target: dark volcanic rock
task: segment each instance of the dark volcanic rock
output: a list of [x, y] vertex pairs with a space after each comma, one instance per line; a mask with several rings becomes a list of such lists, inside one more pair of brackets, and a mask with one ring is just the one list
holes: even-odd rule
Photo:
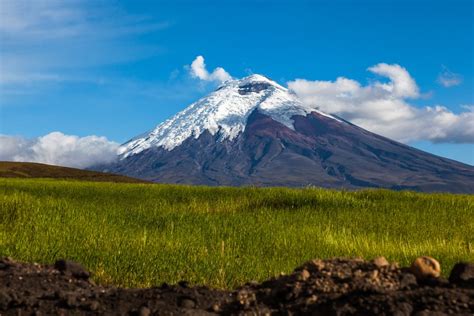
[[263, 82], [258, 82], [260, 83], [250, 83], [243, 85], [239, 86], [238, 92], [242, 95], [248, 94], [254, 92], [259, 92], [269, 88], [271, 84]]
[[88, 279], [90, 276], [89, 272], [83, 267], [79, 264], [75, 262], [66, 260], [57, 260], [54, 266], [55, 268], [56, 269], [64, 274], [69, 274], [76, 278], [81, 279]]
[[461, 285], [462, 286], [468, 286], [474, 288], [474, 264], [462, 262], [463, 263], [457, 263], [453, 268], [449, 277], [449, 281], [452, 283]]
[[162, 183], [169, 183], [240, 186], [245, 185], [268, 186], [287, 186], [298, 187], [310, 185], [332, 188], [347, 188], [352, 189], [368, 187], [385, 188], [398, 190], [405, 189], [429, 192], [438, 191], [461, 193], [474, 193], [474, 167], [451, 160], [432, 155], [372, 133], [351, 124], [337, 121], [315, 112], [305, 116], [294, 116], [294, 131], [256, 110], [249, 117], [245, 131], [233, 141], [219, 141], [219, 136], [205, 132], [196, 139], [191, 136], [179, 146], [170, 151], [160, 148], [150, 148], [136, 155], [130, 156], [113, 165], [98, 167], [100, 169]]
[[[457, 286], [444, 282], [420, 285], [416, 281], [414, 275], [394, 264], [378, 266], [372, 262], [356, 259], [312, 260], [295, 269], [293, 273], [259, 283], [255, 282], [249, 283], [233, 291], [214, 290], [206, 287], [172, 286], [164, 284], [159, 287], [144, 289], [124, 289], [95, 285], [90, 280], [71, 278], [70, 274], [61, 273], [52, 266], [11, 262], [10, 268], [0, 270], [0, 315], [70, 315], [217, 315], [382, 315], [443, 315], [447, 314], [470, 315], [474, 312], [474, 288]], [[467, 265], [459, 265], [451, 275], [463, 274]]]

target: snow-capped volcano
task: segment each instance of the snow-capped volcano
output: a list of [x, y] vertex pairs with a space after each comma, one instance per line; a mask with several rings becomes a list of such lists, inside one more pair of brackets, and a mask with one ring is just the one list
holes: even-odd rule
[[122, 146], [117, 162], [104, 166], [97, 166], [96, 170], [107, 171], [158, 182], [209, 185], [305, 186], [309, 185], [350, 189], [368, 187], [380, 187], [394, 189], [407, 189], [423, 191], [440, 191], [474, 193], [474, 167], [432, 155], [372, 133], [347, 122], [303, 104], [293, 93], [275, 82], [261, 75], [254, 75], [238, 80], [228, 80], [212, 93], [196, 102], [150, 131], [134, 138]]
[[129, 141], [120, 148], [120, 153], [123, 158], [136, 154], [153, 147], [162, 147], [167, 150], [171, 150], [180, 145], [190, 137], [198, 138], [206, 130], [212, 135], [218, 134], [220, 141], [235, 139], [238, 135], [244, 131], [249, 116], [256, 109], [261, 113], [269, 116], [273, 119], [289, 128], [294, 129], [292, 117], [296, 115], [306, 115], [312, 112], [316, 112], [320, 114], [337, 120], [337, 118], [319, 111], [313, 108], [306, 106], [291, 92], [277, 83], [261, 75], [255, 74], [239, 80], [228, 80], [209, 95], [192, 104], [185, 109], [147, 133]]

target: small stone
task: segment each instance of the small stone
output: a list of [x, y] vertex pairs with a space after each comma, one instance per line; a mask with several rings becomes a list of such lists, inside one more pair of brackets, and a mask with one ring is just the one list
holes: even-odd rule
[[183, 308], [193, 309], [196, 305], [195, 301], [188, 297], [183, 297], [179, 299], [179, 306]]
[[316, 268], [317, 272], [319, 270], [321, 270], [325, 267], [325, 263], [321, 260], [317, 259], [311, 261], [312, 265]]
[[305, 304], [307, 305], [311, 305], [315, 303], [316, 301], [317, 303], [318, 297], [315, 295], [311, 295], [308, 299], [307, 297]]
[[399, 263], [395, 262], [391, 262], [393, 263], [390, 263], [389, 268], [391, 270], [395, 270], [399, 269]]
[[148, 307], [144, 306], [142, 306], [139, 310], [138, 315], [141, 316], [147, 316], [151, 315], [151, 311]]
[[372, 263], [376, 266], [380, 268], [382, 267], [389, 266], [390, 264], [386, 258], [382, 256], [378, 257], [377, 257], [372, 260]]
[[55, 262], [54, 268], [64, 274], [69, 274], [78, 279], [83, 279], [87, 280], [90, 276], [89, 272], [83, 267], [78, 263], [72, 261], [64, 260], [59, 260]]
[[305, 281], [310, 277], [310, 273], [307, 271], [309, 270], [303, 269], [300, 273], [298, 277], [299, 280]]
[[394, 311], [393, 314], [395, 316], [409, 316], [411, 315], [413, 311], [413, 306], [410, 304], [405, 302], [401, 302], [403, 303], [400, 303], [396, 306]]
[[93, 301], [88, 304], [88, 309], [91, 311], [95, 311], [99, 309], [100, 305], [98, 301]]
[[426, 256], [422, 256], [415, 259], [410, 268], [411, 273], [412, 273], [418, 278], [416, 279], [422, 280], [432, 278], [437, 278], [440, 276], [441, 270], [439, 262], [435, 259], [431, 257]]
[[241, 299], [246, 298], [248, 297], [248, 293], [247, 290], [243, 289], [241, 290], [239, 290], [237, 294], [237, 298], [240, 300]]
[[374, 270], [369, 273], [369, 278], [373, 281], [377, 281], [379, 278], [379, 272], [378, 270]]
[[409, 288], [409, 287], [418, 285], [417, 284], [417, 281], [415, 276], [413, 274], [409, 273], [403, 273], [400, 279], [400, 288], [403, 289]]
[[212, 311], [217, 313], [220, 312], [220, 305], [218, 304], [213, 304], [212, 307]]
[[457, 263], [453, 268], [450, 274], [449, 279], [450, 282], [456, 284], [464, 286], [473, 286], [474, 288], [474, 265], [473, 263], [469, 263], [461, 262], [462, 263]]

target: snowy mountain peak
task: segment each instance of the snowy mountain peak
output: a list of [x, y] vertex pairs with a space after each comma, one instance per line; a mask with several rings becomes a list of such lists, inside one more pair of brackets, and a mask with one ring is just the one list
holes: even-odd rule
[[253, 74], [251, 75], [250, 75], [241, 79], [240, 81], [245, 82], [259, 82], [259, 81], [274, 82], [268, 78], [262, 75], [258, 74]]
[[236, 80], [240, 82], [240, 84], [249, 84], [262, 83], [266, 83], [270, 85], [285, 89], [277, 83], [262, 75], [258, 74], [253, 74], [238, 80]]
[[153, 147], [162, 147], [169, 151], [181, 144], [190, 137], [198, 138], [206, 129], [213, 135], [218, 134], [220, 140], [234, 140], [244, 129], [249, 116], [255, 109], [294, 130], [292, 116], [297, 115], [305, 115], [313, 111], [335, 119], [331, 116], [304, 105], [295, 95], [279, 84], [261, 75], [255, 74], [240, 79], [228, 80], [209, 95], [192, 104], [171, 118], [160, 124], [156, 128], [129, 141], [120, 147], [120, 154], [123, 159]]

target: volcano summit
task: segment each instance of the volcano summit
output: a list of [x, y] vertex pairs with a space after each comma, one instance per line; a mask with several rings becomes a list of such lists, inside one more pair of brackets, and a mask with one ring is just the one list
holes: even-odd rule
[[261, 75], [253, 75], [239, 80], [228, 80], [212, 93], [196, 102], [150, 131], [134, 138], [121, 146], [118, 162], [98, 168], [104, 171], [113, 172], [157, 182], [208, 185], [225, 185], [290, 186], [294, 187], [311, 185], [332, 188], [348, 188], [377, 187], [393, 189], [410, 189], [420, 191], [439, 191], [465, 193], [474, 193], [474, 167], [424, 152], [367, 131], [335, 116], [321, 112], [301, 102], [295, 94], [273, 81]]

